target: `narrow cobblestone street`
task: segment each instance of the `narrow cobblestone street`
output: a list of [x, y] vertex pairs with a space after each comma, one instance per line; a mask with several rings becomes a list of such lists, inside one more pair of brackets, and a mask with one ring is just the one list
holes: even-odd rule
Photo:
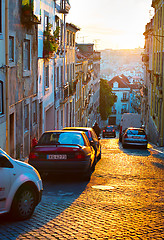
[[36, 209], [32, 218], [26, 221], [18, 222], [11, 221], [6, 217], [0, 217], [0, 240], [15, 239], [88, 239], [145, 239], [159, 240], [164, 239], [164, 155], [160, 154], [149, 146], [148, 150], [140, 149], [122, 149], [121, 143], [120, 145], [117, 139], [102, 139], [102, 158], [97, 164], [94, 172], [89, 183], [78, 179], [64, 180], [59, 179], [57, 180], [52, 179], [44, 180], [44, 188], [43, 197], [41, 202]]

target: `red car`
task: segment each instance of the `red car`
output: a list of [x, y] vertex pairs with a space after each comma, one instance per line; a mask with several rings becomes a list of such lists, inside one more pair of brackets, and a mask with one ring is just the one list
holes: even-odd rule
[[29, 163], [37, 169], [41, 174], [46, 173], [58, 174], [63, 173], [67, 173], [82, 174], [89, 179], [93, 170], [95, 166], [94, 159], [94, 150], [92, 146], [90, 146], [89, 140], [84, 132], [76, 131], [64, 131], [57, 130], [53, 131], [47, 131], [43, 133], [36, 146], [33, 147], [30, 153], [29, 158]]

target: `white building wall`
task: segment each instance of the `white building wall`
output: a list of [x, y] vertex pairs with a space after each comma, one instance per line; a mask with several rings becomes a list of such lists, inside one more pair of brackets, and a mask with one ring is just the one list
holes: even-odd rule
[[[38, 96], [39, 102], [42, 102], [42, 108], [43, 106], [42, 112], [43, 122], [42, 133], [46, 130], [54, 129], [54, 120], [55, 116], [54, 109], [54, 83], [55, 75], [54, 77], [55, 72], [54, 63], [54, 56], [52, 56], [52, 58], [47, 59], [43, 58], [43, 42], [44, 38], [43, 34], [45, 29], [45, 16], [49, 16], [49, 23], [53, 25], [52, 30], [55, 30], [55, 2], [51, 0], [47, 1], [41, 0], [41, 18], [42, 20], [40, 25], [38, 25]], [[49, 87], [45, 89], [45, 66], [49, 65]]]
[[5, 0], [2, 0], [1, 12], [2, 14], [2, 32], [0, 34], [0, 80], [3, 86], [3, 98], [2, 102], [3, 106], [3, 110], [0, 114], [0, 147], [4, 150], [6, 150], [6, 126], [5, 109], [5, 69], [6, 68], [2, 67], [6, 65], [5, 60]]

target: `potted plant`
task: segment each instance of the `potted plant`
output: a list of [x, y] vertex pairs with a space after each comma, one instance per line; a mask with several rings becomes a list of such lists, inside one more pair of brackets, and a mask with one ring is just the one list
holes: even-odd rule
[[27, 5], [22, 5], [22, 14], [26, 16], [28, 16], [32, 15], [32, 8], [30, 4], [25, 4]]
[[52, 53], [57, 51], [59, 45], [58, 41], [59, 43], [58, 37], [59, 39], [59, 29], [61, 28], [57, 27], [55, 31], [54, 30], [52, 34], [52, 24], [49, 23], [46, 30], [44, 32], [44, 36], [43, 49], [43, 53], [44, 57], [49, 57], [50, 53], [51, 55]]

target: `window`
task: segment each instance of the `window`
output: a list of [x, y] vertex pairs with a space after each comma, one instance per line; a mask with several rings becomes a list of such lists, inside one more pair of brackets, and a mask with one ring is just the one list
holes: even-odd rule
[[62, 85], [63, 81], [63, 66], [61, 66], [61, 80], [60, 85]]
[[45, 67], [45, 88], [49, 88], [49, 65], [48, 65], [46, 66]]
[[48, 28], [49, 20], [49, 16], [45, 15], [45, 19], [43, 20], [45, 20], [44, 25], [44, 30], [47, 30]]
[[127, 99], [127, 93], [123, 93], [123, 99]]
[[2, 33], [2, 0], [0, 0], [0, 33]]
[[37, 101], [35, 100], [32, 104], [32, 108], [33, 120], [33, 124], [37, 124]]
[[58, 89], [59, 86], [59, 67], [57, 67], [57, 71], [56, 80], [56, 85]]
[[113, 88], [118, 88], [118, 82], [114, 82], [113, 84]]
[[9, 60], [10, 62], [14, 62], [14, 37], [13, 36], [9, 36]]
[[23, 43], [23, 67], [24, 71], [30, 70], [30, 40], [25, 39]]
[[3, 83], [4, 82], [0, 81], [0, 115], [3, 114]]
[[67, 64], [67, 82], [69, 82], [69, 64]]
[[67, 31], [67, 46], [69, 46], [69, 31]]
[[73, 34], [73, 47], [75, 47], [75, 34]]
[[70, 32], [70, 46], [72, 46], [72, 32]]
[[28, 104], [24, 106], [24, 130], [27, 131], [29, 130], [29, 105]]

